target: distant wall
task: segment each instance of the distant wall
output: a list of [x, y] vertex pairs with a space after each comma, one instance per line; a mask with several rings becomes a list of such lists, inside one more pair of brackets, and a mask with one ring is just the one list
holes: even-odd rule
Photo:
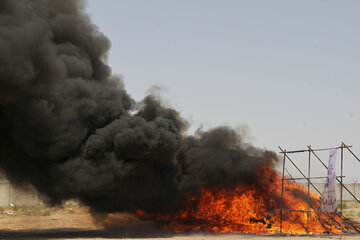
[[7, 206], [9, 205], [9, 201], [10, 197], [9, 198], [10, 189], [10, 185], [9, 183], [4, 181], [0, 181], [0, 206]]
[[[352, 184], [346, 183], [348, 184], [344, 184], [344, 185], [353, 195], [359, 199], [360, 199], [360, 184], [358, 183], [350, 183]], [[345, 200], [355, 200], [353, 196], [344, 188], [342, 193], [343, 197], [342, 199]], [[324, 183], [313, 183], [314, 186], [321, 192], [323, 191], [324, 187]], [[336, 193], [338, 201], [340, 198], [341, 190], [341, 186], [342, 185], [338, 184], [336, 186]], [[310, 185], [310, 190], [313, 192], [318, 192], [314, 189], [315, 188]], [[307, 188], [307, 183], [305, 183], [304, 184]]]
[[24, 186], [21, 188], [17, 187], [13, 185], [2, 175], [0, 175], [0, 206], [8, 206], [12, 204], [14, 205], [21, 206], [32, 206], [36, 205], [41, 202], [40, 201], [37, 191], [31, 186]]
[[[0, 173], [0, 206], [8, 206], [11, 204], [19, 206], [33, 206], [39, 204], [41, 201], [37, 192], [32, 186], [28, 186], [21, 188], [17, 187], [13, 185]], [[360, 200], [360, 184], [358, 183], [356, 184], [344, 184], [346, 188], [347, 188]], [[356, 200], [346, 191], [348, 190], [343, 189], [343, 200]], [[321, 192], [323, 191], [324, 187], [324, 183], [313, 183], [316, 188]], [[337, 199], [340, 199], [340, 184], [337, 184], [336, 188]], [[313, 192], [317, 192], [311, 185], [309, 189]], [[306, 183], [302, 185], [308, 186]]]

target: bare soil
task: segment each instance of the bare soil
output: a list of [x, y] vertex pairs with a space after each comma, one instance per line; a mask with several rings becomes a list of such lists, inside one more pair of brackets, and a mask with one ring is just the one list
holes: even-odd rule
[[360, 204], [354, 201], [345, 201], [343, 204], [343, 212], [344, 216], [351, 218], [359, 222], [360, 222]]
[[46, 229], [70, 228], [81, 229], [100, 229], [101, 227], [94, 224], [91, 216], [87, 207], [80, 206], [77, 204], [69, 204], [61, 207], [53, 207], [51, 208], [41, 205], [34, 207], [9, 207], [0, 209], [2, 214], [0, 216], [0, 230], [28, 230], [35, 229], [39, 230]]

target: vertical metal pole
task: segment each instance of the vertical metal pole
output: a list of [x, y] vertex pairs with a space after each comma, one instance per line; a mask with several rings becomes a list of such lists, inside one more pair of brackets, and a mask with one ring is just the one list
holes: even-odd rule
[[308, 154], [309, 152], [308, 159], [308, 189], [307, 204], [308, 202], [307, 211], [308, 209], [307, 214], [307, 234], [309, 234], [309, 223], [310, 211], [309, 213], [310, 207], [310, 162], [311, 156], [311, 152], [309, 149]]
[[341, 149], [341, 172], [340, 176], [341, 178], [340, 199], [340, 209], [341, 215], [340, 213], [341, 221], [341, 235], [343, 232], [342, 216], [343, 214], [343, 196], [342, 192], [343, 188], [342, 185], [343, 187], [343, 149], [344, 145], [342, 142]]
[[282, 233], [282, 222], [283, 214], [282, 216], [283, 206], [283, 200], [284, 184], [284, 175], [285, 169], [286, 153], [285, 154], [286, 150], [286, 148], [284, 151], [283, 163], [282, 178], [281, 196], [281, 200], [280, 213], [280, 233]]

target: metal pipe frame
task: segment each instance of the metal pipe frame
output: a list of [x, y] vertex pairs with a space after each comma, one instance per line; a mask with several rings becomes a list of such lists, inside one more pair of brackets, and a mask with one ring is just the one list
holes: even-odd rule
[[[307, 214], [307, 225], [305, 229], [309, 235], [309, 223], [310, 213], [323, 214], [331, 221], [333, 221], [338, 227], [341, 231], [341, 234], [345, 233], [349, 233], [348, 226], [346, 230], [343, 227], [343, 220], [347, 226], [350, 225], [357, 233], [360, 230], [353, 225], [350, 220], [348, 221], [342, 214], [342, 200], [343, 195], [342, 192], [343, 188], [347, 190], [354, 198], [356, 200], [360, 203], [359, 199], [356, 198], [352, 193], [343, 183], [343, 179], [345, 176], [343, 175], [344, 153], [344, 148], [346, 148], [360, 163], [360, 159], [349, 149], [353, 146], [349, 146], [341, 142], [341, 146], [335, 149], [341, 149], [341, 172], [340, 176], [336, 176], [336, 180], [341, 184], [340, 197], [340, 212], [337, 214], [340, 218], [340, 223], [336, 221], [333, 217], [328, 214], [318, 210], [310, 210], [310, 184], [321, 196], [321, 192], [312, 184], [311, 179], [315, 179], [328, 178], [326, 177], [310, 177], [311, 161], [311, 154], [313, 154], [321, 163], [327, 170], [328, 168], [322, 160], [318, 156], [314, 151], [320, 151], [329, 150], [335, 148], [330, 148], [312, 149], [310, 145], [309, 145], [307, 150], [301, 150], [289, 151], [283, 150], [279, 145], [280, 153], [284, 155], [283, 158], [282, 180], [281, 197], [280, 220], [280, 233], [282, 233], [282, 228], [283, 212], [303, 212]], [[307, 210], [303, 210], [283, 209], [284, 183], [285, 180], [291, 180], [297, 182], [294, 180], [301, 180], [303, 179], [307, 180], [308, 195], [307, 198], [308, 203]], [[290, 153], [300, 153], [302, 152], [308, 152], [308, 176], [306, 177], [305, 175], [297, 166], [291, 159], [288, 155]], [[286, 158], [292, 163], [292, 164], [300, 173], [304, 178], [293, 178], [285, 167]], [[317, 218], [325, 230], [327, 229], [320, 220], [320, 215], [315, 218]], [[285, 170], [290, 177], [291, 178], [285, 178]]]

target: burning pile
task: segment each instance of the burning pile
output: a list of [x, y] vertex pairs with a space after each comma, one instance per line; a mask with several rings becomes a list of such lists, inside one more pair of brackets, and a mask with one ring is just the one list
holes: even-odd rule
[[[111, 68], [105, 63], [110, 42], [90, 20], [84, 10], [84, 1], [66, 0], [0, 0], [0, 167], [13, 183], [29, 182], [52, 203], [56, 204], [68, 199], [78, 199], [96, 212], [109, 213], [124, 212], [137, 214], [141, 217], [156, 220], [176, 231], [195, 229], [217, 232], [271, 232], [279, 230], [278, 210], [280, 205], [279, 179], [272, 167], [276, 160], [275, 153], [256, 148], [244, 142], [240, 133], [227, 127], [220, 127], [206, 131], [199, 131], [193, 136], [185, 136], [188, 124], [176, 110], [163, 106], [157, 95], [149, 95], [138, 103], [127, 93], [120, 78], [111, 74]], [[304, 189], [288, 183], [285, 187], [285, 205], [305, 210], [306, 195]], [[303, 232], [306, 216], [294, 213], [284, 213], [284, 230], [288, 232]], [[318, 201], [317, 197], [312, 195], [311, 208], [316, 208]], [[312, 231], [317, 232], [322, 228], [317, 223]]]
[[[257, 181], [249, 185], [241, 185], [231, 189], [219, 189], [215, 187], [211, 188], [202, 189], [199, 196], [194, 196], [188, 192], [187, 199], [181, 210], [171, 214], [153, 214], [140, 210], [137, 211], [137, 215], [142, 219], [150, 219], [162, 223], [168, 229], [178, 232], [191, 231], [196, 230], [219, 233], [250, 233], [275, 234], [281, 232], [291, 234], [306, 234], [341, 233], [340, 218], [339, 214], [322, 213], [317, 209], [320, 204], [320, 200], [318, 195], [310, 192], [310, 206], [309, 210], [316, 210], [308, 215], [305, 211], [308, 209], [307, 197], [308, 193], [304, 186], [288, 181], [284, 182], [283, 208], [286, 209], [298, 210], [299, 211], [282, 212], [282, 223], [280, 223], [281, 195], [281, 179], [278, 173], [271, 169], [268, 163], [257, 172]], [[344, 223], [343, 227], [345, 232], [352, 232], [359, 230], [359, 226], [355, 227], [356, 223], [348, 219], [343, 219]]]

